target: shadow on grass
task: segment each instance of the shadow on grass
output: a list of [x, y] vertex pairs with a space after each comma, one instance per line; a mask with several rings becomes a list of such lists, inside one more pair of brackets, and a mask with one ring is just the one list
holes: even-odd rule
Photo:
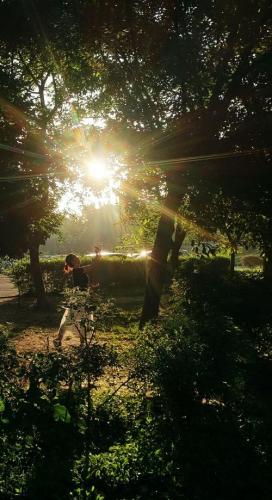
[[34, 306], [34, 302], [33, 298], [22, 298], [20, 306], [18, 304], [18, 300], [17, 298], [5, 301], [0, 303], [0, 327], [12, 336], [20, 333], [29, 327], [56, 328], [60, 320], [61, 312], [57, 311], [57, 307], [61, 301], [61, 297], [50, 297], [49, 301], [51, 306], [49, 311], [38, 311]]
[[[57, 309], [61, 304], [63, 298], [60, 294], [59, 296], [49, 296], [50, 309], [47, 311], [40, 311], [35, 308], [35, 301], [33, 297], [22, 296], [19, 306], [18, 301], [17, 297], [0, 303], [0, 329], [8, 333], [11, 337], [16, 336], [28, 329], [46, 328], [51, 329], [57, 329], [63, 312]], [[144, 288], [128, 288], [110, 287], [107, 289], [103, 289], [103, 295], [114, 298], [117, 306], [119, 308], [129, 315], [128, 322], [135, 321], [139, 318], [144, 296]]]

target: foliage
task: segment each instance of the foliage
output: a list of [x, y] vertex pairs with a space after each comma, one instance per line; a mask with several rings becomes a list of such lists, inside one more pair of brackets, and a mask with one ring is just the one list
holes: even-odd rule
[[[230, 290], [227, 285], [227, 278], [221, 272], [214, 281], [216, 273], [208, 269], [205, 277], [203, 268], [205, 264], [201, 263], [202, 270], [198, 268], [191, 288], [186, 275], [181, 281], [181, 286], [175, 286], [172, 308], [166, 318], [157, 325], [149, 325], [139, 339], [135, 354], [136, 373], [141, 380], [148, 384], [153, 394], [154, 411], [163, 416], [162, 434], [165, 439], [173, 443], [174, 457], [173, 474], [182, 486], [183, 498], [190, 499], [229, 498], [254, 497], [259, 490], [267, 500], [271, 494], [271, 489], [268, 470], [271, 464], [272, 439], [268, 415], [271, 409], [271, 392], [272, 346], [268, 331], [271, 332], [271, 316], [268, 310], [261, 315], [255, 310], [260, 308], [263, 296], [255, 291], [250, 278]], [[254, 298], [255, 309], [247, 319], [243, 310], [236, 308], [236, 301], [241, 292], [245, 307], [253, 307], [246, 302], [251, 293]], [[224, 309], [222, 302], [223, 293], [227, 302]], [[204, 282], [208, 275], [207, 283], [211, 290], [210, 294]], [[224, 279], [221, 289], [217, 286]], [[252, 476], [248, 476], [248, 470], [252, 471]]]
[[[64, 300], [63, 304], [65, 308], [69, 308], [71, 312], [71, 322], [85, 331], [83, 335], [86, 341], [89, 340], [87, 336], [91, 335], [91, 340], [96, 330], [103, 331], [109, 331], [115, 323], [117, 318], [119, 318], [119, 312], [116, 307], [114, 300], [109, 298], [104, 297], [99, 288], [91, 288], [87, 291], [83, 291], [78, 288], [73, 288], [72, 290], [66, 289], [64, 293]], [[81, 312], [81, 317], [79, 321], [76, 312]]]
[[[76, 499], [143, 499], [156, 498], [193, 500], [255, 498], [260, 491], [263, 500], [269, 500], [271, 496], [270, 465], [272, 461], [271, 408], [272, 353], [271, 332], [271, 291], [255, 273], [237, 273], [233, 279], [229, 277], [227, 260], [222, 258], [210, 259], [193, 259], [183, 260], [171, 291], [170, 301], [159, 322], [148, 325], [138, 338], [130, 353], [119, 357], [111, 348], [96, 341], [96, 329], [108, 330], [118, 319], [114, 304], [98, 294], [76, 291], [67, 292], [65, 304], [82, 313], [81, 326], [86, 329], [84, 348], [17, 356], [2, 333], [0, 340], [0, 444], [3, 460], [0, 467], [0, 491], [3, 497], [12, 499], [16, 494], [28, 498]], [[118, 394], [118, 387], [106, 392], [97, 390], [105, 369], [116, 364], [127, 373], [127, 391]]]
[[121, 248], [132, 248], [134, 252], [136, 248], [143, 249], [147, 249], [151, 248], [154, 240], [154, 237], [159, 215], [159, 205], [156, 203], [152, 205], [151, 199], [147, 206], [146, 199], [143, 199], [131, 197], [121, 201], [122, 215], [122, 224], [124, 229], [121, 240]]
[[262, 266], [263, 262], [261, 258], [259, 256], [255, 255], [245, 255], [244, 257], [243, 255], [242, 262], [243, 266], [247, 267], [254, 268]]
[[[104, 498], [115, 499], [165, 498], [169, 498], [178, 493], [179, 488], [171, 474], [173, 470], [171, 462], [171, 452], [165, 442], [160, 443], [159, 426], [154, 417], [150, 416], [142, 418], [140, 414], [134, 414], [138, 422], [131, 433], [128, 429], [122, 441], [110, 446], [107, 452], [94, 454], [90, 458], [90, 463], [88, 473], [88, 484]], [[76, 465], [75, 473], [79, 485], [82, 472], [83, 463], [79, 461]], [[80, 499], [84, 498], [84, 491], [78, 487], [75, 491], [75, 498]], [[90, 486], [88, 491], [93, 491]]]
[[13, 261], [9, 257], [5, 256], [6, 257], [0, 257], [0, 273], [4, 273], [3, 274], [7, 273], [11, 266]]
[[[93, 446], [90, 432], [95, 414], [92, 395], [98, 380], [106, 366], [112, 365], [117, 361], [113, 350], [95, 341], [95, 332], [97, 325], [101, 328], [102, 324], [110, 320], [105, 304], [97, 299], [96, 310], [100, 314], [99, 321], [89, 319], [90, 301], [85, 291], [85, 312], [82, 310], [82, 323], [85, 329], [85, 342], [82, 347], [65, 353], [60, 351], [25, 355], [19, 359], [15, 351], [8, 346], [5, 337], [1, 334], [0, 367], [1, 371], [0, 394], [0, 436], [1, 452], [5, 459], [0, 468], [0, 493], [7, 498], [11, 498], [18, 493], [29, 498], [48, 498], [57, 499], [66, 498], [72, 485], [70, 474], [71, 465], [76, 454], [81, 454], [87, 458]], [[81, 293], [77, 302], [73, 296], [73, 307], [82, 309], [83, 297]], [[47, 488], [43, 488], [45, 477]], [[92, 299], [92, 311], [94, 305]]]
[[250, 328], [255, 325], [265, 324], [266, 321], [270, 323], [271, 317], [270, 301], [271, 299], [271, 288], [269, 284], [265, 284], [261, 272], [237, 272], [234, 276], [230, 276], [229, 271], [229, 262], [226, 258], [218, 257], [219, 258], [186, 259], [181, 265], [176, 275], [177, 280], [174, 284], [174, 289], [177, 298], [175, 306], [173, 305], [175, 311], [181, 309], [188, 313], [192, 314], [198, 318], [211, 314], [221, 315], [233, 318], [234, 322], [240, 326], [246, 326]]
[[[145, 259], [137, 259], [114, 257], [103, 257], [94, 271], [94, 281], [100, 283], [102, 287], [108, 287], [113, 286], [117, 287], [136, 286], [144, 286], [145, 280], [146, 264]], [[67, 284], [71, 284], [71, 277], [65, 277], [63, 271], [63, 258], [59, 258], [41, 259], [41, 268], [45, 287], [48, 293], [58, 293], [62, 291]], [[25, 258], [23, 259], [14, 261], [13, 264], [9, 270], [9, 274], [21, 293], [26, 293], [33, 290], [33, 287], [30, 273], [29, 260]], [[82, 266], [93, 263], [89, 257], [81, 257], [81, 262]]]

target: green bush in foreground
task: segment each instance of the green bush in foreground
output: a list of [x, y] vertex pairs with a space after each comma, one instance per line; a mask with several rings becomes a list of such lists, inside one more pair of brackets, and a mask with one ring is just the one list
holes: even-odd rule
[[[251, 276], [236, 282], [228, 279], [223, 267], [220, 272], [201, 263], [189, 262], [181, 272], [181, 276], [175, 285], [171, 308], [168, 316], [158, 325], [149, 326], [139, 340], [135, 354], [135, 370], [142, 381], [152, 385], [154, 410], [159, 412], [162, 423], [163, 440], [173, 443], [173, 473], [181, 487], [178, 498], [194, 500], [218, 499], [222, 500], [260, 497], [267, 500], [272, 496], [272, 490], [269, 476], [272, 463], [272, 435], [270, 421], [272, 405], [272, 329], [270, 312], [264, 309], [261, 316], [258, 309], [262, 305], [263, 297], [269, 293], [263, 285]], [[245, 301], [250, 298], [255, 301], [255, 317], [253, 310], [246, 318], [244, 309], [246, 305], [240, 302], [241, 318], [235, 303], [242, 289]], [[187, 266], [196, 265], [196, 271], [190, 281]]]
[[[94, 422], [93, 399], [93, 392], [106, 367], [115, 364], [116, 356], [112, 349], [96, 341], [95, 337], [96, 329], [105, 327], [111, 319], [108, 311], [113, 309], [110, 301], [107, 308], [107, 302], [86, 292], [79, 292], [76, 296], [73, 289], [69, 298], [69, 306], [73, 305], [73, 310], [80, 308], [81, 312], [80, 326], [84, 335], [84, 345], [68, 352], [57, 351], [17, 356], [14, 350], [10, 348], [4, 335], [0, 336], [0, 450], [3, 460], [0, 467], [0, 495], [10, 499], [17, 495], [33, 499], [65, 499], [73, 487], [73, 482], [70, 471], [77, 455], [84, 455], [87, 464], [93, 444], [90, 432]], [[95, 309], [97, 320], [89, 313]]]
[[[156, 324], [148, 325], [138, 338], [135, 346], [127, 356], [122, 355], [122, 370], [126, 369], [129, 388], [121, 397], [114, 388], [98, 394], [94, 392], [105, 369], [116, 362], [116, 356], [106, 346], [91, 342], [90, 349], [77, 349], [67, 352], [55, 352], [18, 357], [1, 336], [0, 350], [0, 451], [3, 458], [0, 468], [0, 498], [56, 499], [137, 500], [163, 499], [200, 500], [239, 500], [243, 498], [269, 500], [272, 496], [271, 476], [272, 448], [271, 416], [272, 410], [272, 325], [268, 309], [261, 308], [264, 297], [268, 298], [270, 292], [254, 274], [229, 279], [224, 263], [196, 260], [183, 263], [172, 291], [172, 299], [164, 318]], [[100, 328], [112, 320], [104, 298], [100, 308]], [[250, 316], [245, 314], [246, 304], [254, 302], [256, 307]], [[87, 317], [85, 325], [92, 338], [92, 322]], [[84, 309], [84, 292], [77, 299]], [[71, 301], [77, 300], [72, 292]]]

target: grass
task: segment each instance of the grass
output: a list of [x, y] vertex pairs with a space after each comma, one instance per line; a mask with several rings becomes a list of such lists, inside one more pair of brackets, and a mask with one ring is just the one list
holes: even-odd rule
[[[48, 346], [53, 347], [53, 340], [56, 336], [62, 313], [59, 307], [62, 301], [62, 295], [56, 296], [49, 296], [50, 307], [49, 311], [38, 311], [34, 306], [34, 299], [28, 296], [23, 296], [19, 306], [16, 298], [5, 302], [0, 303], [0, 330], [7, 333], [12, 343], [18, 352], [31, 351], [44, 351]], [[107, 290], [103, 290], [105, 296], [114, 298], [117, 306], [120, 310], [120, 322], [117, 318], [116, 322], [108, 332], [97, 332], [97, 340], [102, 343], [105, 342], [113, 346], [119, 352], [126, 351], [133, 343], [137, 331], [143, 298], [144, 290], [140, 288], [136, 289], [118, 288], [111, 287]], [[75, 331], [68, 327], [64, 340], [64, 347], [69, 347], [78, 344], [78, 337]]]
[[[143, 297], [143, 290], [111, 289], [104, 293], [106, 297], [113, 296], [120, 311], [120, 317], [108, 332], [96, 332], [96, 340], [102, 344], [106, 344], [114, 349], [118, 355], [118, 366], [108, 367], [99, 381], [95, 391], [96, 398], [107, 398], [116, 391], [126, 395], [130, 390], [127, 386], [128, 368], [125, 361], [127, 352], [133, 347], [138, 331], [138, 325]], [[62, 296], [49, 296], [50, 310], [46, 312], [39, 311], [34, 307], [34, 299], [29, 297], [23, 297], [19, 307], [16, 299], [0, 303], [0, 331], [6, 332], [9, 336], [11, 345], [15, 347], [18, 355], [25, 353], [46, 352], [48, 348], [53, 349], [53, 340], [56, 335], [62, 313], [58, 309], [61, 304]], [[77, 333], [68, 327], [63, 342], [63, 348], [68, 349], [79, 344], [79, 339]]]
[[17, 299], [13, 299], [2, 303], [0, 303], [0, 316], [1, 318], [0, 327], [8, 332], [12, 336], [22, 333], [29, 328], [33, 329], [38, 328], [39, 330], [43, 328], [56, 328], [58, 324], [60, 314], [57, 310], [57, 306], [60, 302], [59, 298], [54, 297], [54, 299], [50, 298], [50, 310], [45, 312], [35, 310], [33, 298], [25, 297], [21, 299], [21, 304], [19, 307]]

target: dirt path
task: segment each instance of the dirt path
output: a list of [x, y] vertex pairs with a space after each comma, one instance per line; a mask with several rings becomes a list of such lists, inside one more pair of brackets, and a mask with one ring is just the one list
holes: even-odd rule
[[[48, 350], [54, 350], [53, 339], [55, 339], [57, 334], [56, 329], [48, 328], [35, 328], [35, 330], [29, 329], [25, 332], [21, 334], [10, 340], [10, 344], [13, 345], [18, 353], [35, 352], [44, 352]], [[63, 348], [66, 349], [72, 346], [79, 346], [79, 339], [75, 332], [67, 330], [65, 337], [63, 341]]]
[[18, 296], [18, 290], [9, 277], [5, 275], [1, 274], [0, 275], [0, 303], [5, 302], [17, 296]]
[[[29, 352], [39, 352], [54, 348], [53, 343], [53, 339], [56, 338], [57, 331], [57, 327], [43, 327], [38, 325], [30, 327], [27, 325], [23, 326], [21, 333], [10, 340], [10, 344], [14, 346], [18, 353]], [[0, 303], [2, 306], [1, 310], [0, 325], [4, 319], [4, 325], [8, 326], [14, 326], [14, 322], [18, 322], [18, 317], [22, 316], [21, 319], [22, 324], [27, 322], [27, 311], [23, 308], [18, 308], [16, 298], [18, 295], [18, 290], [9, 277], [0, 273]], [[78, 337], [75, 332], [68, 328], [67, 330], [63, 344], [64, 348], [77, 345], [79, 342]], [[58, 313], [59, 318], [61, 318], [61, 313]], [[31, 311], [31, 315], [33, 316], [33, 311]]]

